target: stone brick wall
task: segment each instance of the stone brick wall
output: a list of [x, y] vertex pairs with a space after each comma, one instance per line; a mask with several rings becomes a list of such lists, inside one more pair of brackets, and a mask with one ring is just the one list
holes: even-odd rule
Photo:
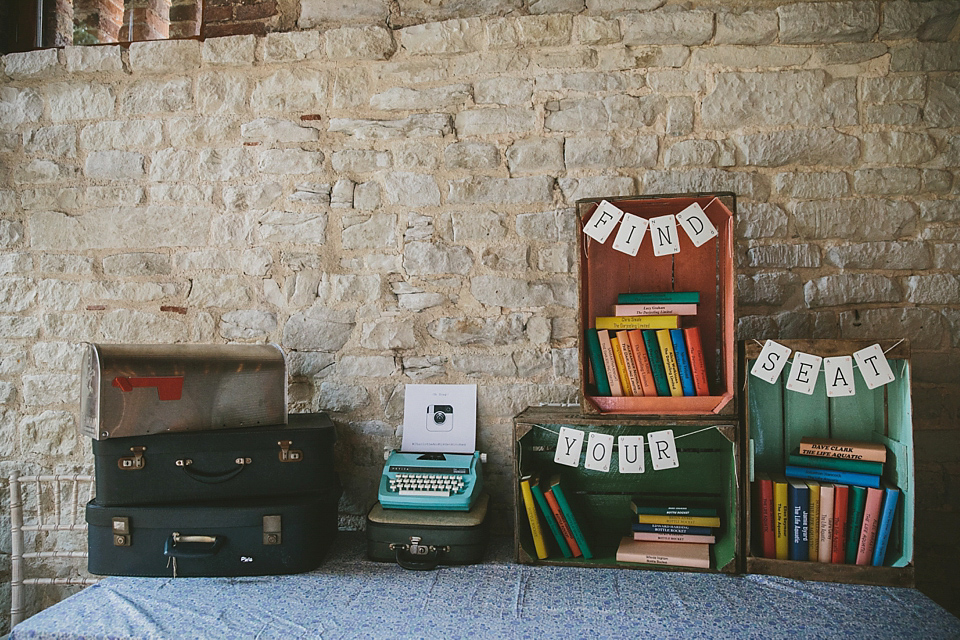
[[[959, 527], [960, 431], [960, 48], [954, 2], [826, 2], [791, 4], [757, 10], [662, 7], [663, 2], [503, 2], [486, 17], [429, 14], [404, 26], [388, 27], [391, 3], [351, 3], [371, 23], [283, 33], [42, 51], [2, 57], [0, 96], [0, 470], [91, 470], [90, 444], [77, 436], [79, 342], [278, 342], [289, 353], [291, 411], [328, 410], [339, 424], [339, 460], [347, 491], [341, 507], [344, 526], [357, 526], [374, 498], [384, 448], [397, 445], [404, 383], [476, 383], [479, 387], [479, 447], [490, 455], [487, 473], [500, 531], [511, 529], [512, 416], [529, 404], [577, 401], [575, 201], [583, 197], [730, 189], [739, 195], [737, 234], [739, 338], [910, 338], [913, 348], [919, 510], [917, 560], [922, 585], [946, 602], [960, 563], [942, 533]], [[0, 532], [0, 582], [8, 578], [7, 496], [4, 491]]]

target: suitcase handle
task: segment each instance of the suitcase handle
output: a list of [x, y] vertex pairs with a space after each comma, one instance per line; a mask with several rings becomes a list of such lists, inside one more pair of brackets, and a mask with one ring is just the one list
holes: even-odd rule
[[240, 474], [249, 463], [240, 463], [247, 459], [237, 458], [238, 466], [225, 472], [219, 472], [211, 473], [199, 471], [192, 469], [190, 464], [177, 464], [184, 472], [189, 477], [194, 480], [206, 484], [216, 484], [228, 481]]
[[166, 541], [164, 547], [164, 556], [176, 558], [203, 558], [215, 555], [223, 545], [225, 539], [221, 536], [184, 536], [174, 532]]
[[[438, 566], [440, 559], [440, 555], [439, 550], [435, 547], [431, 547], [430, 551], [426, 554], [422, 556], [412, 556], [404, 550], [399, 548], [395, 549], [397, 565], [405, 569], [422, 571], [433, 570]], [[419, 560], [413, 560], [414, 557], [422, 558]]]

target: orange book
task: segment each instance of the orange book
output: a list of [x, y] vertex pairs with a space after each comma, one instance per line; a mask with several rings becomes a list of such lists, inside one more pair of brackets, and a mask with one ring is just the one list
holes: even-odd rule
[[834, 523], [832, 544], [831, 563], [838, 564], [843, 564], [845, 561], [846, 537], [846, 530], [848, 506], [849, 487], [847, 485], [835, 484], [834, 507]]
[[697, 396], [710, 396], [706, 364], [704, 356], [698, 327], [689, 327], [683, 329], [686, 344], [690, 362], [692, 375]]
[[640, 387], [644, 396], [656, 396], [657, 392], [650, 362], [643, 339], [643, 334], [642, 330], [629, 330], [627, 334], [633, 357], [637, 371]]
[[541, 489], [552, 513], [564, 538], [569, 546], [573, 557], [580, 557], [582, 553], [557, 501], [551, 490], [549, 488], [549, 484], [541, 484]]
[[618, 371], [611, 339], [610, 332], [606, 330], [598, 330], [597, 334], [600, 345], [600, 349], [607, 375], [610, 388], [611, 396], [622, 396], [624, 395], [619, 376], [613, 374]]
[[628, 331], [625, 330], [617, 332], [616, 336], [625, 366], [632, 396], [643, 396], [644, 394], [639, 377], [639, 373], [633, 353], [632, 345], [629, 338]]
[[616, 335], [611, 335], [611, 344], [613, 349], [616, 367], [623, 396], [629, 396], [633, 395], [623, 354], [619, 341]]
[[867, 488], [867, 494], [856, 560], [857, 565], [871, 565], [878, 530], [883, 494], [883, 489], [877, 488]]

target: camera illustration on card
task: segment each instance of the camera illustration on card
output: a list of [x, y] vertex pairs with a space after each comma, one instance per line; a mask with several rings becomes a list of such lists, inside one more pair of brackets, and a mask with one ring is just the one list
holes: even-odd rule
[[453, 430], [453, 425], [454, 411], [452, 405], [445, 405], [440, 404], [436, 405], [427, 405], [426, 430], [434, 432], [444, 432]]

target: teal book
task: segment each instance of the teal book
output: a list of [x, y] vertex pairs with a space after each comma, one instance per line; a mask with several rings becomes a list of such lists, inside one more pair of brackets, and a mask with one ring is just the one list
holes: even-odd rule
[[697, 395], [694, 383], [690, 361], [688, 352], [682, 329], [670, 329], [670, 336], [673, 345], [682, 389], [684, 396], [693, 396]]
[[860, 460], [849, 460], [845, 459], [803, 455], [799, 454], [799, 448], [795, 448], [789, 456], [788, 464], [794, 466], [810, 467], [874, 475], [882, 475], [883, 463]]
[[642, 334], [644, 343], [650, 363], [656, 389], [658, 396], [671, 396], [670, 389], [667, 381], [666, 372], [658, 341], [655, 330], [643, 330]]
[[884, 494], [876, 542], [871, 564], [874, 566], [883, 566], [884, 561], [899, 497], [899, 490], [895, 487], [889, 486], [884, 483]]
[[845, 552], [845, 564], [855, 564], [859, 544], [859, 540], [861, 531], [866, 500], [867, 488], [860, 486], [851, 486], [849, 490], [848, 525], [847, 544]]
[[549, 484], [550, 489], [556, 499], [563, 514], [584, 557], [588, 559], [594, 557], [584, 535], [566, 497], [561, 488], [559, 474], [556, 474], [550, 478]]
[[813, 467], [803, 467], [789, 465], [785, 466], [785, 475], [789, 478], [797, 478], [865, 487], [880, 488], [880, 476], [874, 475], [824, 469]]
[[585, 331], [587, 355], [593, 369], [595, 384], [598, 395], [605, 396], [610, 396], [611, 392], [598, 337], [598, 330], [594, 328], [590, 328]]
[[617, 304], [699, 304], [700, 300], [700, 296], [699, 292], [646, 292], [644, 293], [623, 293], [618, 295]]
[[558, 545], [562, 554], [566, 558], [573, 558], [571, 550], [560, 530], [555, 518], [537, 481], [532, 480], [530, 487], [534, 498]]

